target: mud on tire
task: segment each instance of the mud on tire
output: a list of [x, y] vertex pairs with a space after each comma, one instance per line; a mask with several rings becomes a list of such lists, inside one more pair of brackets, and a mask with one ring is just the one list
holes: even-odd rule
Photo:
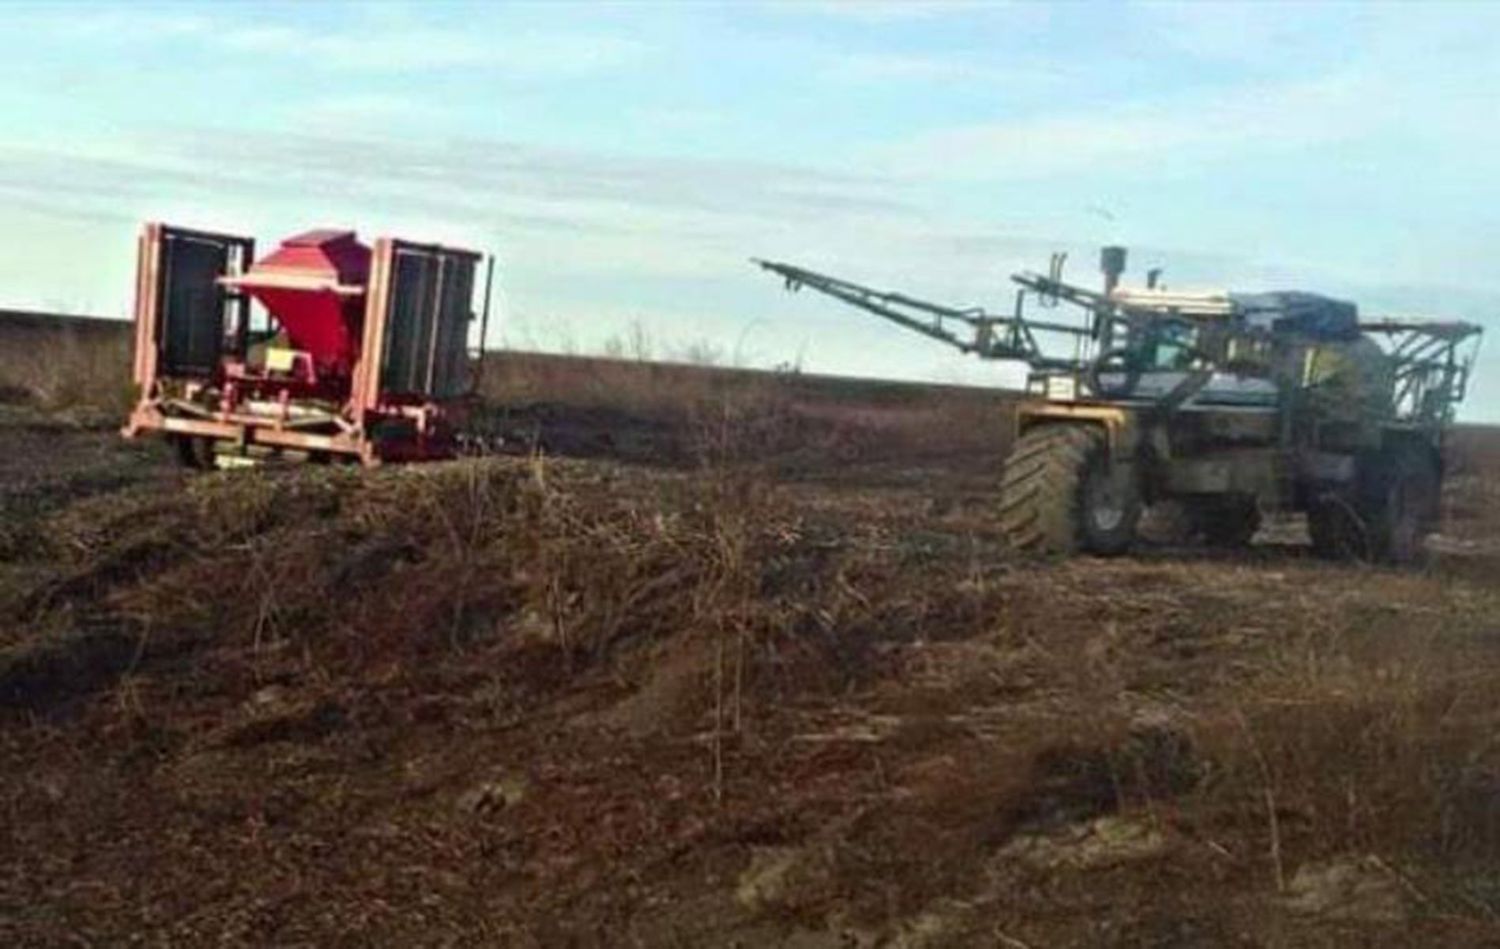
[[1013, 548], [1034, 553], [1068, 553], [1079, 550], [1101, 554], [1117, 554], [1128, 548], [1134, 539], [1136, 525], [1141, 513], [1141, 499], [1133, 478], [1110, 467], [1104, 432], [1089, 425], [1043, 425], [1028, 431], [1018, 440], [1005, 463], [1000, 492], [1000, 523], [1002, 532]]

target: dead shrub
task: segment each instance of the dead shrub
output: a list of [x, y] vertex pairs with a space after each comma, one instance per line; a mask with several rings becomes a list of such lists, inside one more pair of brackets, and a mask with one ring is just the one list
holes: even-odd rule
[[419, 680], [426, 659], [480, 648], [530, 652], [565, 675], [577, 675], [606, 662], [630, 671], [639, 647], [674, 638], [682, 643], [731, 641], [733, 661], [746, 663], [788, 608], [759, 599], [765, 565], [799, 536], [756, 513], [757, 493], [733, 482], [691, 477], [657, 484], [623, 471], [586, 471], [561, 463], [491, 459], [360, 474], [316, 469], [208, 476], [193, 482], [184, 496], [158, 501], [164, 521], [151, 529], [166, 553], [128, 574], [99, 574], [101, 563], [136, 560], [137, 549], [82, 516], [73, 532], [58, 532], [116, 610], [142, 626], [179, 631], [228, 658], [236, 648], [249, 647], [243, 689], [268, 673], [259, 665], [293, 655], [344, 678], [387, 667]]
[[1483, 643], [1454, 643], [1440, 629], [1367, 627], [1363, 635], [1287, 656], [1273, 673], [1248, 685], [1235, 707], [1201, 719], [1195, 733], [1214, 761], [1213, 779], [1191, 811], [1208, 822], [1203, 832], [1212, 839], [1221, 820], [1257, 830], [1265, 849], [1255, 858], [1264, 860], [1279, 888], [1296, 861], [1350, 854], [1376, 854], [1414, 875], [1444, 878], [1440, 891], [1456, 894], [1452, 881], [1500, 859], [1500, 744], [1494, 737], [1500, 722], [1492, 698], [1500, 684], [1500, 656]]

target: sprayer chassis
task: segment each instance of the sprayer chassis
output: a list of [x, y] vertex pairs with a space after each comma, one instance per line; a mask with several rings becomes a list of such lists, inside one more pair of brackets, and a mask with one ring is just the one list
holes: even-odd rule
[[1435, 526], [1443, 470], [1441, 428], [1386, 420], [1319, 427], [1275, 407], [1187, 405], [1163, 416], [1151, 402], [1029, 400], [1018, 405], [1001, 501], [1003, 527], [1017, 546], [1060, 552], [1118, 553], [1131, 547], [1143, 507], [1166, 501], [1179, 502], [1187, 514], [1187, 527], [1217, 547], [1246, 544], [1257, 530], [1263, 513], [1306, 513], [1315, 549], [1324, 554], [1406, 563], [1418, 555], [1422, 536]]

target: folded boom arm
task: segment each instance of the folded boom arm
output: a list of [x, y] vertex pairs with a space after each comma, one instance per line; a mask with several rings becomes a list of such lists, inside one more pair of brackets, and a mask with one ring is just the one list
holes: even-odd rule
[[[1079, 360], [1048, 356], [1041, 351], [1035, 336], [1037, 332], [1060, 333], [1081, 341], [1093, 334], [1088, 326], [1033, 320], [1023, 317], [1019, 295], [1016, 313], [1009, 316], [993, 315], [981, 308], [957, 308], [934, 303], [899, 293], [879, 290], [784, 263], [754, 259], [759, 266], [782, 277], [788, 290], [795, 291], [805, 286], [951, 346], [965, 353], [974, 353], [982, 358], [1020, 360], [1038, 368], [1074, 368]], [[962, 336], [945, 323], [959, 322], [972, 331], [972, 337]]]

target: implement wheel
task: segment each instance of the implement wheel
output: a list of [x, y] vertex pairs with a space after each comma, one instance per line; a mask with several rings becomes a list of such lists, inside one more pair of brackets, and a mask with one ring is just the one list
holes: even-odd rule
[[181, 465], [196, 470], [213, 470], [215, 466], [215, 445], [214, 440], [205, 436], [178, 435], [173, 438], [176, 457]]
[[1080, 550], [1105, 556], [1121, 553], [1132, 544], [1142, 507], [1138, 486], [1130, 469], [1110, 464], [1104, 433], [1091, 425], [1057, 424], [1034, 427], [1018, 440], [1004, 466], [1001, 488], [1001, 529], [1013, 548], [1038, 553], [1069, 553]]

